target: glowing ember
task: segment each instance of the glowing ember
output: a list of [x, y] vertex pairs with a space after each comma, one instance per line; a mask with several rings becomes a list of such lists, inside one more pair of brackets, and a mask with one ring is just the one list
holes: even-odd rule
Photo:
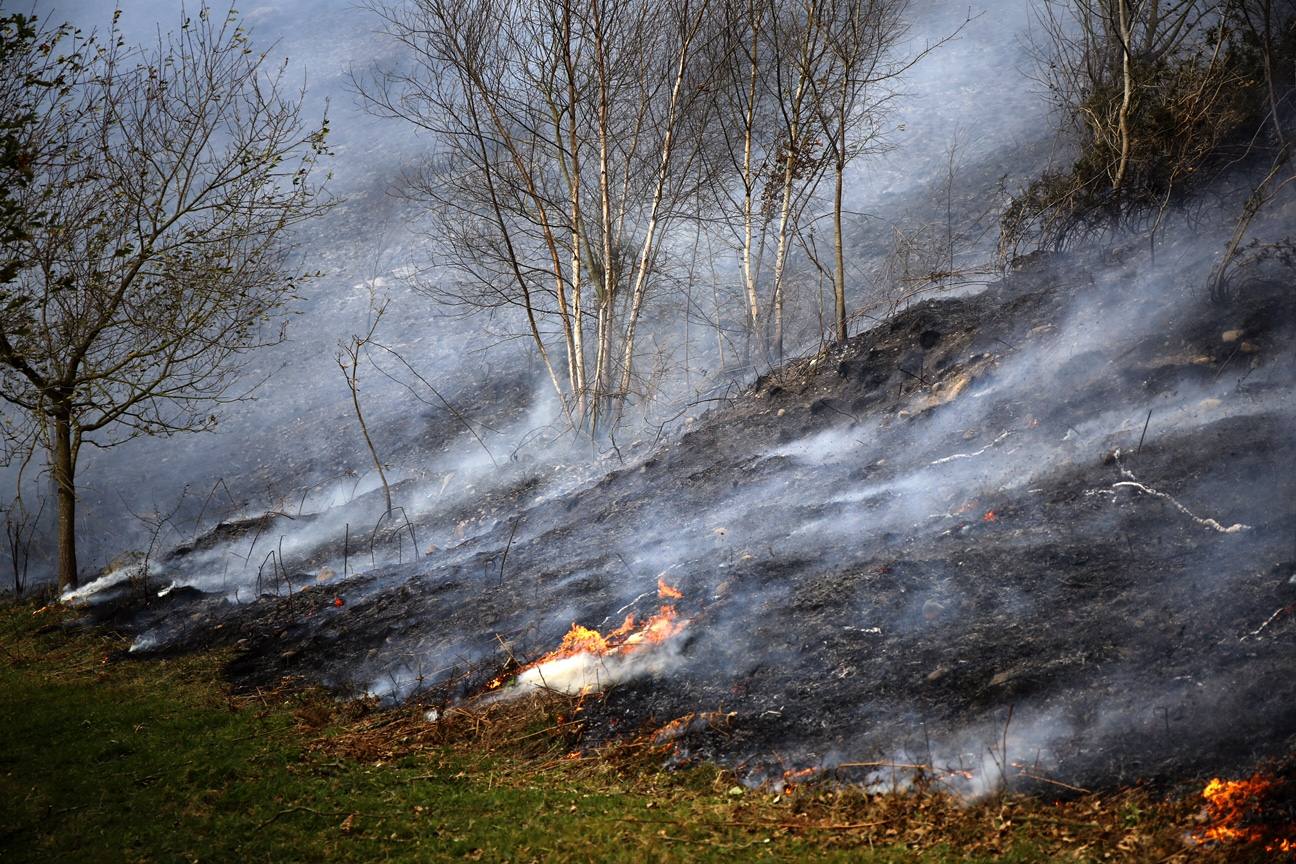
[[819, 769], [812, 767], [808, 767], [797, 770], [786, 770], [783, 774], [783, 779], [786, 789], [791, 789], [797, 784], [812, 778], [818, 773]]
[[994, 522], [998, 520], [998, 514], [993, 510], [989, 510], [984, 514], [983, 521], [988, 522]]
[[[677, 634], [687, 625], [687, 620], [679, 618], [673, 602], [683, 597], [682, 591], [658, 577], [658, 597], [663, 601], [657, 613], [640, 623], [634, 613], [627, 615], [620, 626], [605, 635], [575, 622], [555, 650], [509, 674], [498, 676], [487, 685], [488, 689], [498, 689], [510, 680], [522, 678], [535, 669], [541, 682], [565, 680], [570, 676], [585, 676], [592, 658], [621, 657], [637, 651], [646, 646], [661, 644]], [[586, 684], [578, 688], [583, 692], [592, 688]], [[556, 674], [544, 675], [548, 670]]]
[[1257, 773], [1248, 779], [1232, 781], [1214, 778], [1203, 789], [1202, 796], [1206, 803], [1205, 818], [1209, 826], [1197, 833], [1199, 841], [1223, 844], [1264, 843], [1267, 852], [1296, 852], [1296, 825], [1277, 829], [1258, 820], [1257, 816], [1266, 798], [1274, 789], [1276, 782]]

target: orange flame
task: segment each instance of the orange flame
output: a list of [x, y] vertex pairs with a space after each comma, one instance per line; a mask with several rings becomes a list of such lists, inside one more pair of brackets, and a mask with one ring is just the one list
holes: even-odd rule
[[810, 779], [819, 773], [819, 769], [814, 767], [809, 767], [796, 770], [789, 769], [784, 771], [783, 776], [786, 791], [790, 791], [802, 782]]
[[550, 662], [582, 654], [601, 656], [632, 653], [646, 646], [663, 643], [683, 630], [688, 621], [679, 617], [672, 601], [684, 598], [682, 592], [658, 578], [658, 595], [664, 602], [657, 613], [640, 624], [634, 613], [628, 614], [620, 626], [605, 635], [574, 622], [556, 649], [530, 663], [507, 674], [498, 676], [488, 683], [487, 689], [497, 689], [512, 678]]
[[1255, 823], [1254, 817], [1260, 805], [1276, 784], [1258, 773], [1247, 779], [1233, 781], [1215, 778], [1208, 783], [1201, 794], [1206, 804], [1205, 816], [1210, 824], [1199, 835], [1199, 840], [1224, 844], [1253, 843], [1266, 842], [1265, 849], [1269, 852], [1296, 852], [1296, 825], [1277, 830], [1289, 836], [1275, 838], [1273, 826]]
[[988, 522], [994, 522], [998, 520], [998, 514], [993, 510], [989, 510], [984, 514], [983, 521]]

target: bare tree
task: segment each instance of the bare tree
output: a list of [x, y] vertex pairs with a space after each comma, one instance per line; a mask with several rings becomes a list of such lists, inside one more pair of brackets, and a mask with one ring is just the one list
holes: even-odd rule
[[766, 0], [770, 10], [769, 41], [773, 72], [771, 86], [776, 109], [775, 181], [765, 186], [765, 206], [776, 220], [771, 305], [773, 328], [771, 342], [774, 358], [781, 362], [784, 354], [784, 280], [800, 214], [817, 187], [828, 162], [816, 111], [815, 90], [817, 81], [832, 74], [835, 59], [829, 42], [824, 9], [829, 0], [804, 0], [786, 5], [776, 0]]
[[[1070, 167], [1045, 173], [1016, 195], [1002, 217], [1001, 255], [1011, 258], [1025, 241], [1060, 248], [1078, 238], [1109, 233], [1120, 226], [1147, 227], [1153, 243], [1171, 204], [1244, 165], [1270, 172], [1243, 209], [1239, 233], [1231, 241], [1224, 265], [1232, 258], [1251, 218], [1246, 214], [1283, 184], [1281, 167], [1289, 123], [1293, 10], [1290, 0], [1050, 0], [1042, 8], [1035, 49], [1040, 75], [1078, 149]], [[1218, 272], [1212, 278], [1212, 292], [1221, 285]]]
[[1001, 253], [1010, 258], [1024, 240], [1038, 240], [1039, 245], [1061, 247], [1075, 239], [1110, 232], [1123, 224], [1152, 223], [1153, 237], [1169, 205], [1191, 188], [1242, 158], [1254, 113], [1261, 107], [1248, 50], [1237, 39], [1237, 29], [1227, 23], [1227, 8], [1236, 0], [1049, 0], [1041, 9], [1034, 49], [1040, 77], [1077, 147], [1076, 160], [1065, 170], [1047, 172], [1016, 196], [1004, 215]]
[[34, 533], [39, 524], [45, 508], [46, 500], [43, 496], [39, 499], [39, 505], [34, 513], [28, 509], [22, 497], [18, 495], [4, 510], [5, 536], [5, 550], [9, 555], [13, 590], [16, 597], [20, 597], [28, 583], [28, 575]]
[[385, 515], [393, 511], [393, 499], [385, 468], [373, 440], [361, 406], [359, 379], [359, 366], [368, 346], [373, 342], [375, 334], [387, 307], [387, 302], [371, 294], [368, 328], [363, 335], [355, 334], [345, 343], [340, 344], [338, 353], [335, 359], [348, 387], [358, 424], [383, 488], [385, 499]]
[[847, 339], [846, 280], [844, 248], [843, 201], [845, 170], [853, 159], [881, 146], [881, 123], [886, 104], [895, 94], [887, 85], [928, 52], [930, 48], [904, 63], [891, 60], [892, 49], [907, 31], [902, 18], [906, 0], [834, 0], [826, 10], [827, 39], [833, 60], [831, 77], [815, 82], [819, 121], [828, 144], [834, 181], [832, 208], [834, 240], [833, 282], [834, 290], [834, 334], [839, 343]]
[[1225, 302], [1234, 295], [1229, 283], [1236, 272], [1266, 257], [1290, 255], [1292, 242], [1290, 238], [1281, 243], [1256, 243], [1245, 249], [1243, 243], [1255, 218], [1296, 179], [1292, 166], [1293, 121], [1296, 116], [1296, 69], [1291, 61], [1291, 44], [1296, 38], [1296, 4], [1289, 0], [1231, 0], [1225, 4], [1225, 26], [1231, 26], [1242, 34], [1242, 39], [1259, 57], [1259, 68], [1265, 106], [1262, 128], [1255, 133], [1254, 140], [1270, 139], [1273, 153], [1269, 167], [1245, 201], [1224, 251], [1209, 276], [1208, 291], [1214, 302]]
[[433, 134], [436, 154], [406, 176], [403, 193], [434, 203], [443, 264], [459, 275], [453, 283], [430, 286], [437, 299], [472, 310], [518, 308], [549, 380], [573, 426], [595, 432], [614, 419], [633, 384], [638, 328], [658, 277], [663, 244], [678, 221], [692, 216], [688, 206], [712, 161], [699, 157], [709, 140], [700, 132], [713, 102], [705, 97], [707, 74], [698, 59], [714, 24], [710, 0], [638, 0], [622, 3], [551, 0], [522, 5], [493, 0], [412, 0], [404, 4], [370, 3], [391, 36], [407, 48], [414, 62], [407, 68], [358, 76], [358, 89], [379, 114], [404, 119]]
[[761, 201], [761, 191], [767, 177], [775, 130], [773, 105], [767, 84], [771, 64], [768, 38], [770, 7], [764, 0], [725, 0], [717, 7], [727, 38], [710, 42], [715, 58], [711, 67], [716, 70], [711, 87], [716, 107], [716, 130], [724, 146], [718, 152], [723, 164], [719, 172], [723, 179], [712, 186], [720, 210], [737, 216], [726, 223], [733, 226], [733, 240], [738, 256], [743, 288], [745, 333], [742, 360], [749, 361], [752, 344], [762, 330], [764, 305], [760, 298], [761, 272], [769, 225]]
[[1042, 76], [1053, 97], [1101, 148], [1107, 159], [1103, 166], [1112, 192], [1120, 192], [1128, 175], [1132, 151], [1132, 115], [1142, 89], [1157, 66], [1180, 51], [1197, 37], [1201, 26], [1213, 10], [1207, 0], [1050, 0], [1042, 8], [1039, 19], [1044, 35]]
[[[304, 123], [300, 95], [284, 90], [283, 72], [254, 49], [234, 13], [222, 17], [204, 6], [150, 46], [129, 48], [114, 24], [101, 41], [92, 36], [52, 32], [39, 48], [8, 59], [3, 78], [29, 84], [4, 91], [35, 99], [36, 132], [45, 146], [17, 200], [30, 221], [18, 237], [4, 239], [4, 256], [20, 262], [8, 285], [0, 321], [0, 397], [37, 427], [57, 493], [59, 586], [76, 585], [76, 467], [82, 446], [109, 447], [139, 435], [162, 435], [209, 429], [217, 422], [211, 407], [246, 396], [238, 381], [250, 350], [282, 340], [282, 328], [273, 326], [301, 277], [288, 267], [289, 230], [325, 207], [312, 174], [325, 148], [326, 127]], [[36, 79], [48, 51], [71, 60], [54, 87]]]

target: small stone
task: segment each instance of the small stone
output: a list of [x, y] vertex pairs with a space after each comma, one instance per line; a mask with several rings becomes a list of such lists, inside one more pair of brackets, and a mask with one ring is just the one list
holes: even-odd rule
[[776, 413], [776, 417], [783, 417], [786, 413], [786, 409], [780, 407]]
[[938, 666], [927, 675], [926, 678], [927, 682], [932, 683], [936, 682], [943, 678], [949, 671], [947, 667], [943, 666]]
[[1015, 673], [1011, 671], [1003, 671], [993, 676], [989, 683], [991, 687], [995, 687], [1000, 686], [1010, 681], [1015, 677]]
[[1226, 343], [1231, 343], [1236, 341], [1242, 337], [1244, 331], [1240, 329], [1230, 329], [1222, 333], [1221, 340]]
[[941, 616], [946, 607], [941, 603], [933, 598], [926, 601], [922, 607], [922, 614], [925, 621], [933, 621]]
[[971, 440], [977, 437], [979, 433], [974, 429], [968, 429], [963, 432], [962, 436], [964, 440]]
[[1239, 347], [1239, 350], [1243, 353], [1248, 354], [1252, 354], [1256, 353], [1260, 350], [1258, 345], [1256, 343], [1249, 341], [1243, 341]]

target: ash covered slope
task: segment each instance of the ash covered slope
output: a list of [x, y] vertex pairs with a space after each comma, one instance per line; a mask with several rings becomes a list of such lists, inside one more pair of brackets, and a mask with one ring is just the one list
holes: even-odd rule
[[[701, 727], [680, 740], [682, 750], [739, 765], [755, 780], [794, 768], [876, 760], [931, 761], [987, 773], [987, 747], [1007, 739], [1008, 757], [1065, 782], [1089, 786], [1239, 769], [1296, 747], [1296, 616], [1274, 612], [1296, 602], [1296, 440], [1291, 383], [1296, 380], [1296, 296], [1282, 280], [1257, 278], [1234, 307], [1221, 309], [1196, 296], [1182, 268], [1156, 272], [1139, 253], [1097, 268], [1070, 259], [1038, 259], [978, 296], [924, 302], [834, 351], [782, 367], [674, 442], [573, 492], [526, 501], [481, 535], [408, 564], [238, 607], [212, 599], [173, 603], [141, 643], [169, 648], [236, 640], [242, 649], [229, 673], [245, 683], [299, 675], [347, 690], [444, 702], [479, 692], [513, 656], [535, 657], [555, 647], [573, 621], [607, 631], [626, 613], [649, 608], [659, 573], [684, 592], [678, 610], [689, 622], [678, 636], [609, 670], [619, 684], [585, 709], [592, 738], [638, 733], [695, 711], [733, 712], [723, 733]], [[1148, 297], [1133, 285], [1162, 285]]]

